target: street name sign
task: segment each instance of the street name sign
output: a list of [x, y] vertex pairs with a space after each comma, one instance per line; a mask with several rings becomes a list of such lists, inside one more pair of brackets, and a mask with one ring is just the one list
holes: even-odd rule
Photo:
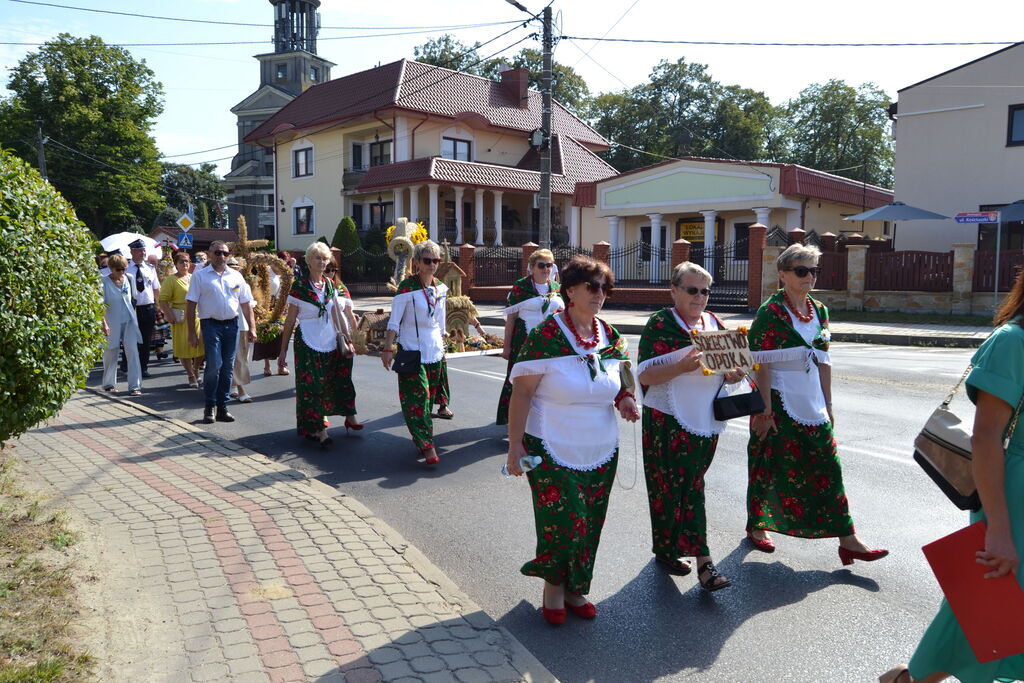
[[984, 211], [982, 212], [962, 212], [955, 215], [956, 222], [961, 223], [999, 223], [999, 211]]
[[177, 240], [177, 247], [185, 249], [189, 249], [193, 248], [193, 236], [187, 232], [183, 232], [178, 235]]

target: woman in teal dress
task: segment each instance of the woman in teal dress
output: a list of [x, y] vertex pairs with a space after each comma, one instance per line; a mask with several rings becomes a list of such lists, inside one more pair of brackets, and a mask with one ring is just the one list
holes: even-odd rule
[[[972, 359], [973, 368], [966, 381], [968, 396], [976, 405], [972, 445], [973, 473], [982, 504], [982, 510], [971, 514], [971, 523], [984, 519], [987, 524], [985, 548], [978, 560], [990, 568], [986, 576], [992, 579], [1012, 573], [1024, 589], [1024, 576], [1019, 561], [1019, 550], [1024, 547], [1024, 429], [1018, 425], [1004, 454], [1002, 439], [1024, 393], [1024, 278], [1023, 271], [994, 319], [999, 329], [977, 350]], [[946, 600], [926, 631], [908, 667], [897, 667], [879, 678], [884, 683], [938, 682], [952, 675], [964, 683], [1024, 680], [1024, 654], [1018, 654], [982, 664], [978, 662]]]

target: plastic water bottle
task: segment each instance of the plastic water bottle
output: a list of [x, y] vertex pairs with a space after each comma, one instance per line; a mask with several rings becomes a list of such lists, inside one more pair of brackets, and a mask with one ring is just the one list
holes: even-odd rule
[[[520, 458], [519, 465], [524, 473], [538, 466], [542, 461], [542, 456], [535, 456], [525, 455]], [[508, 478], [512, 476], [507, 469], [507, 464], [503, 464], [501, 467], [501, 472], [504, 477]]]

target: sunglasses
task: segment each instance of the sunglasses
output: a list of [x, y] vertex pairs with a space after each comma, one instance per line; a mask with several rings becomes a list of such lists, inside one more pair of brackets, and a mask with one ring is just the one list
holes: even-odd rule
[[329, 274], [338, 272], [336, 268], [326, 268], [324, 272]]
[[219, 251], [215, 251], [211, 252], [215, 255], [224, 256], [229, 256], [231, 252], [227, 251], [223, 251], [217, 250]]
[[111, 272], [125, 272], [126, 269], [124, 268], [110, 268]]
[[788, 270], [792, 271], [798, 278], [803, 278], [810, 274], [816, 278], [819, 273], [821, 268], [817, 267], [797, 266]]
[[549, 269], [553, 267], [554, 265], [553, 263], [537, 262], [534, 266], [544, 269]]
[[677, 288], [685, 292], [691, 296], [695, 296], [698, 294], [700, 294], [708, 297], [711, 291], [710, 288], [699, 288], [694, 286], [682, 287], [681, 285], [677, 285]]
[[423, 263], [428, 265], [439, 264], [442, 262], [442, 258], [431, 258], [427, 257], [421, 259]]
[[596, 294], [597, 292], [602, 291], [607, 294], [613, 289], [613, 285], [603, 282], [590, 281], [583, 283], [586, 287], [587, 291], [592, 294]]

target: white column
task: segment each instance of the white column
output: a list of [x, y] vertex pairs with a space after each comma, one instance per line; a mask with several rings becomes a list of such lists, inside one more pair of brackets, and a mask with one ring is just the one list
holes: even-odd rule
[[484, 190], [476, 188], [474, 205], [475, 211], [476, 228], [474, 245], [481, 246], [484, 244], [483, 238], [484, 232]]
[[699, 212], [704, 216], [704, 261], [703, 266], [714, 278], [715, 274], [714, 253], [717, 211], [713, 210]]
[[463, 245], [463, 200], [464, 188], [460, 187], [454, 187], [455, 199], [455, 205], [456, 237], [455, 241], [457, 246]]
[[503, 191], [498, 191], [492, 190], [494, 211], [495, 229], [495, 234], [494, 245], [498, 246], [502, 245], [502, 203]]
[[439, 229], [438, 206], [438, 191], [439, 185], [432, 183], [428, 185], [429, 211], [429, 232], [431, 241], [439, 242], [438, 237], [441, 233]]
[[410, 199], [410, 203], [408, 213], [408, 217], [411, 222], [419, 222], [419, 193], [421, 186], [417, 185], [409, 187]]
[[366, 230], [368, 227], [370, 222], [370, 218], [371, 206], [369, 202], [362, 202], [362, 209], [361, 224]]
[[[393, 208], [394, 214], [393, 219], [396, 226], [398, 218], [403, 217], [409, 218], [405, 215], [404, 198], [404, 188], [397, 188], [393, 190]], [[384, 226], [385, 230], [388, 226]]]
[[581, 208], [576, 206], [570, 206], [569, 211], [569, 239], [571, 247], [579, 247], [581, 243]]
[[610, 266], [613, 272], [617, 277], [619, 274], [618, 262], [619, 258], [615, 253], [617, 249], [621, 246], [620, 237], [620, 223], [621, 221], [619, 216], [606, 216], [609, 226], [609, 237], [608, 241], [610, 245], [610, 250], [613, 254], [610, 260]]
[[770, 219], [771, 209], [767, 207], [758, 207], [754, 209], [757, 222], [765, 226], [769, 229], [771, 229]]
[[651, 223], [651, 259], [649, 265], [649, 279], [651, 283], [661, 282], [661, 252], [660, 248], [661, 240], [662, 221], [663, 215], [659, 213], [647, 215]]

